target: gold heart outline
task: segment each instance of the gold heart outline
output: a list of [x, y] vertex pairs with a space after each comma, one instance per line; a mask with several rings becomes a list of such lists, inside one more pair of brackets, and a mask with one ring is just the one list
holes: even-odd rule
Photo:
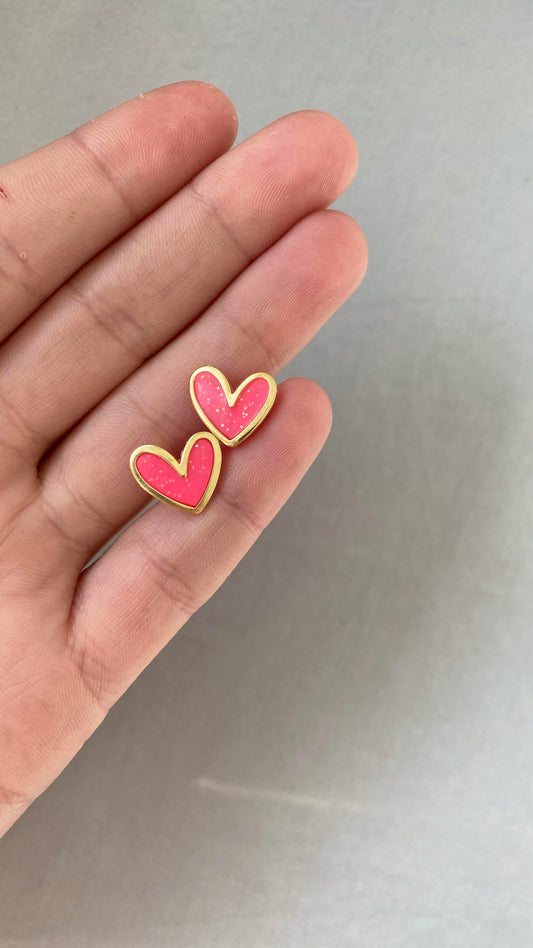
[[[258, 372], [247, 377], [233, 392], [225, 375], [218, 369], [208, 364], [195, 370], [190, 379], [190, 394], [195, 409], [203, 422], [215, 436], [227, 446], [232, 447], [242, 443], [258, 426], [262, 422], [273, 406], [277, 392], [277, 384], [274, 378], [266, 373]], [[269, 386], [269, 393], [264, 405], [259, 412], [246, 427], [233, 438], [229, 439], [214, 426], [206, 416], [198, 402], [194, 388], [194, 381], [197, 375], [202, 372], [209, 372], [215, 376], [223, 390], [230, 407], [234, 406], [239, 396], [247, 385], [252, 381], [258, 378], [266, 380]]]
[[[181, 453], [180, 462], [169, 452], [162, 448], [149, 444], [139, 446], [132, 452], [129, 462], [131, 471], [138, 484], [148, 493], [157, 499], [175, 507], [181, 508], [193, 513], [198, 514], [204, 509], [211, 497], [218, 481], [221, 467], [221, 449], [218, 439], [209, 432], [204, 431], [192, 435], [187, 441]], [[212, 472], [204, 493], [194, 509], [189, 505], [181, 503], [168, 497], [149, 485], [144, 479], [136, 467], [136, 461], [141, 453], [152, 453], [168, 463], [181, 477], [186, 477], [189, 456], [195, 442], [201, 439], [206, 439], [212, 444], [214, 453]]]

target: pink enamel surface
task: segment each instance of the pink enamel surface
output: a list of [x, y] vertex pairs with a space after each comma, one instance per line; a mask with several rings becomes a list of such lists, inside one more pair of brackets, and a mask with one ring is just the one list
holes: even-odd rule
[[183, 477], [166, 461], [154, 454], [148, 452], [140, 454], [137, 458], [135, 463], [138, 471], [148, 485], [156, 489], [165, 496], [180, 503], [195, 508], [202, 498], [208, 485], [213, 468], [214, 460], [214, 451], [211, 442], [204, 438], [199, 438], [194, 444], [190, 452], [187, 467], [187, 475]]
[[200, 372], [194, 380], [194, 389], [197, 400], [203, 411], [213, 426], [229, 439], [237, 437], [253, 420], [264, 406], [269, 394], [269, 384], [266, 379], [258, 378], [251, 381], [240, 394], [233, 407], [229, 406], [222, 387], [214, 375], [208, 372]]

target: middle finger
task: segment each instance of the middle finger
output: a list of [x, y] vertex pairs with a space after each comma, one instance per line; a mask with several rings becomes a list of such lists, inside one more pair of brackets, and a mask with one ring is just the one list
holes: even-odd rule
[[[337, 119], [324, 112], [302, 111], [281, 118], [214, 162], [168, 202], [86, 265], [45, 303], [33, 318], [11, 337], [2, 350], [0, 393], [8, 404], [15, 429], [10, 435], [11, 442], [28, 452], [28, 438], [31, 431], [30, 453], [35, 461], [97, 403], [201, 313], [241, 271], [301, 218], [335, 200], [351, 181], [357, 165], [357, 149], [349, 132]], [[24, 418], [24, 425], [17, 429], [18, 418]]]

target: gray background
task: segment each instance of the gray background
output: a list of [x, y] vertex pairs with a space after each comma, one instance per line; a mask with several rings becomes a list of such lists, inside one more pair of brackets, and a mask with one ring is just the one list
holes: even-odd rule
[[334, 428], [326, 449], [289, 503], [225, 586], [143, 674], [62, 776], [5, 837], [0, 856], [0, 945], [9, 946], [170, 946], [198, 948], [419, 948], [516, 948], [533, 945], [533, 376], [531, 138], [533, 7], [530, 0], [295, 2], [128, 0], [12, 0], [1, 8], [0, 75], [2, 126], [0, 160], [14, 159], [138, 92], [181, 78], [209, 79], [230, 94], [240, 115], [240, 140], [284, 112], [306, 107], [325, 108], [347, 123], [359, 143], [359, 177], [337, 205], [355, 216], [367, 234], [371, 259], [365, 283], [286, 373], [308, 375], [324, 385], [334, 404]]

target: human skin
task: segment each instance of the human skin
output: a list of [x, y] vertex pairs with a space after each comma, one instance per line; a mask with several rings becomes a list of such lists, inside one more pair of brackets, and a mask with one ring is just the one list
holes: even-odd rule
[[219, 89], [202, 82], [179, 82], [137, 96], [40, 149], [0, 168], [0, 834], [4, 833], [70, 761], [124, 691], [183, 624], [214, 593], [290, 495], [325, 442], [332, 422], [329, 399], [317, 384], [299, 377], [281, 383], [273, 410], [253, 435], [237, 448], [224, 448], [220, 480], [208, 505], [198, 517], [158, 502], [131, 523], [97, 561], [83, 569], [100, 549], [146, 506], [148, 498], [131, 476], [127, 459], [137, 444], [158, 444], [178, 454], [191, 433], [203, 430], [189, 398], [188, 381], [195, 368], [206, 363], [222, 368], [233, 388], [254, 371], [277, 373], [312, 337], [363, 279], [368, 254], [362, 231], [350, 216], [326, 208], [349, 186], [357, 167], [357, 148], [349, 131], [334, 117], [321, 111], [301, 111], [284, 116], [235, 147], [237, 121], [233, 105]]

